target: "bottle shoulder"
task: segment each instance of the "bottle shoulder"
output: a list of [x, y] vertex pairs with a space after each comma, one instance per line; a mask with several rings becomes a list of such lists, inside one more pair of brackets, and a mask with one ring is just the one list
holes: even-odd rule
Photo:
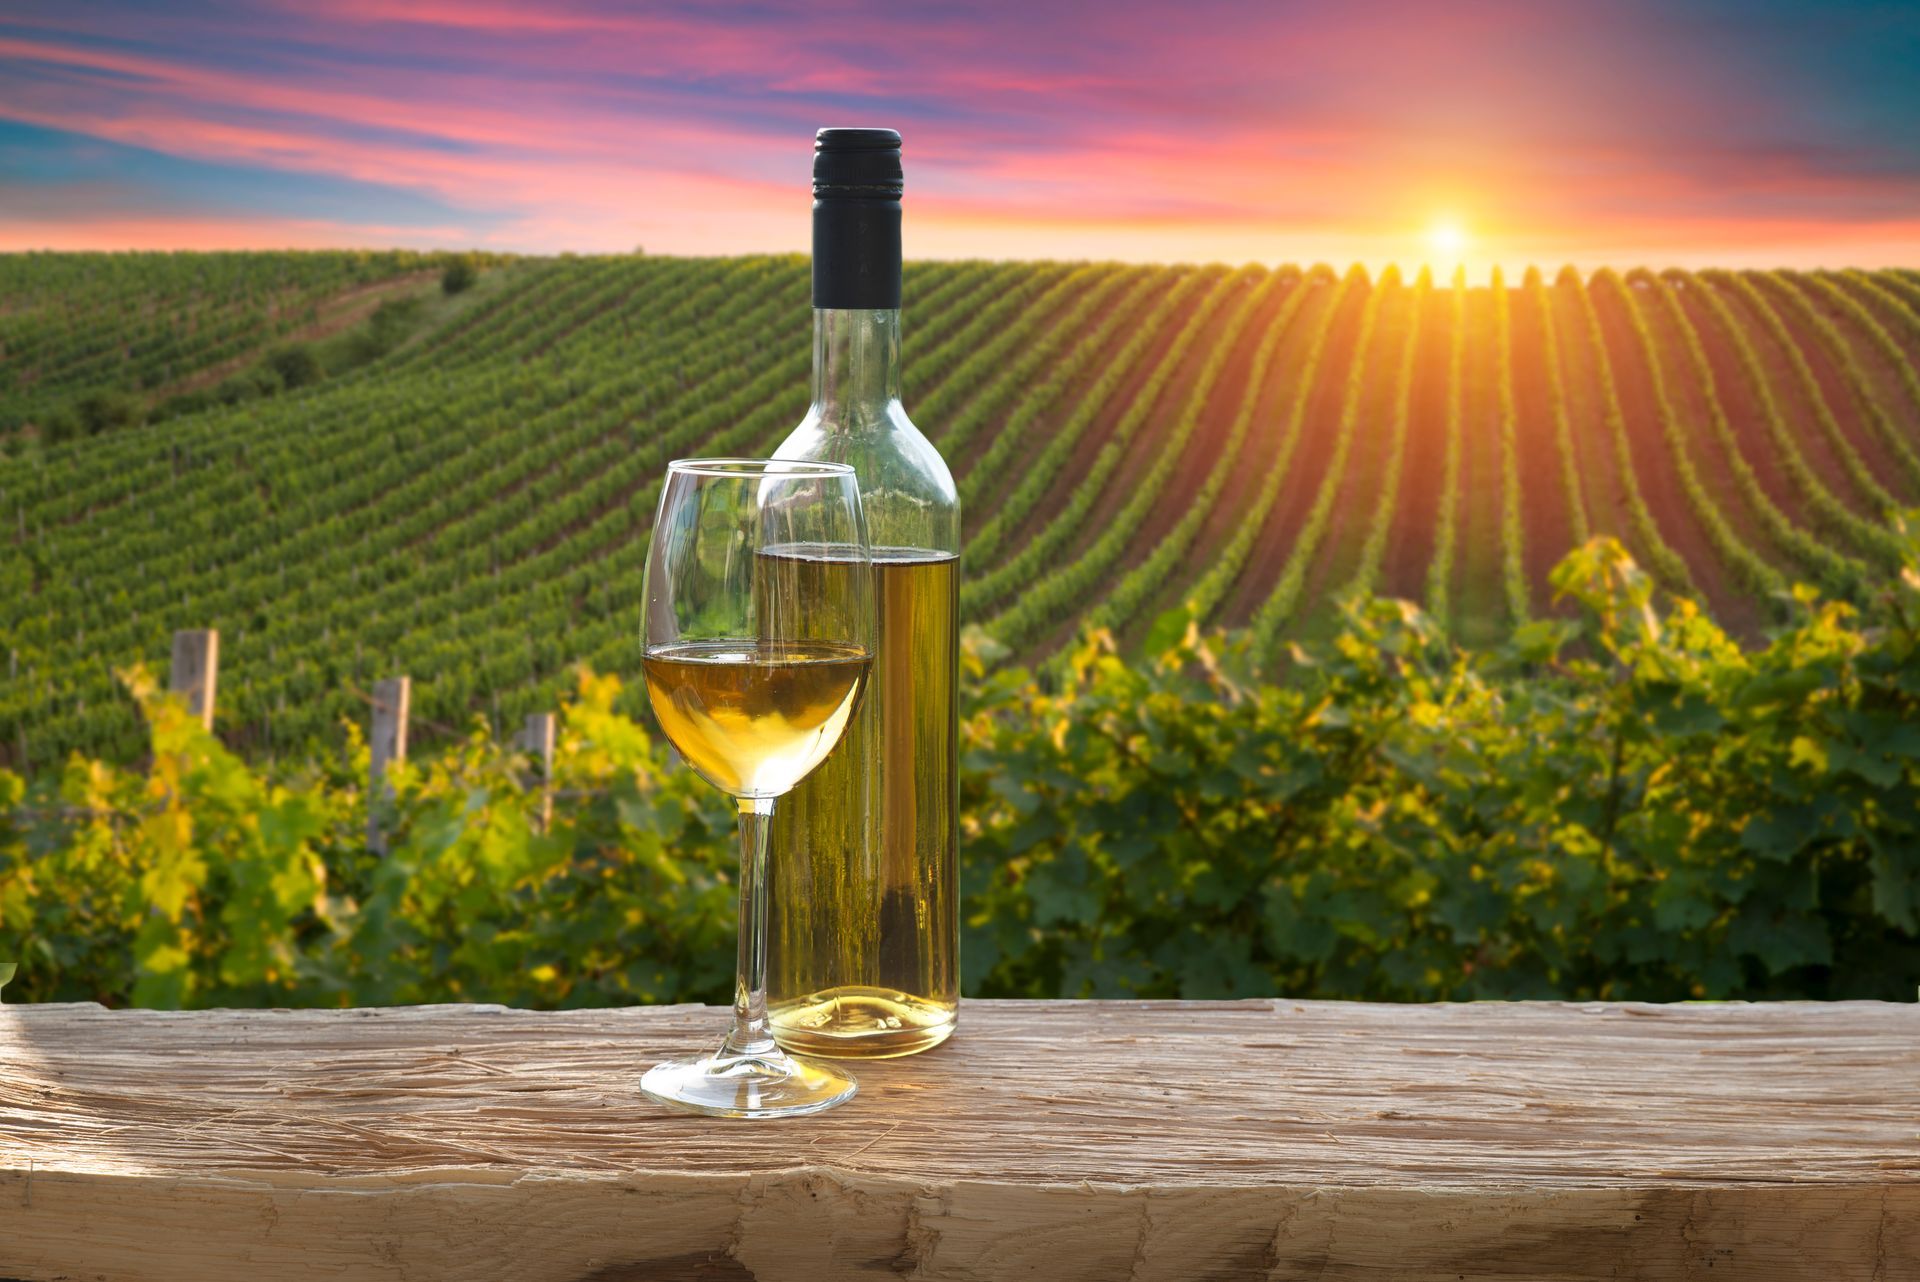
[[827, 422], [815, 407], [775, 450], [772, 457], [785, 460], [840, 462], [854, 466], [864, 492], [896, 492], [958, 508], [957, 488], [951, 470], [929, 438], [920, 431], [897, 401], [883, 413], [858, 426]]
[[869, 531], [875, 545], [956, 554], [962, 549], [960, 503], [952, 473], [932, 443], [896, 403], [854, 425], [826, 421], [816, 405], [774, 453], [779, 459], [836, 462], [852, 465], [857, 475]]

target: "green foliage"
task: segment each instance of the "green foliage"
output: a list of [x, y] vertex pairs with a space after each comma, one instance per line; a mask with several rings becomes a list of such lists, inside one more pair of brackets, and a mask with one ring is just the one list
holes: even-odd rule
[[[1024, 465], [1033, 455], [1032, 429], [1045, 421], [1080, 376], [1106, 354], [1114, 335], [1130, 330], [1140, 340], [1140, 312], [1155, 294], [1161, 300], [1145, 315], [1152, 320], [1168, 306], [1165, 272], [1137, 268], [1111, 274], [1103, 287], [1089, 290], [1069, 316], [1036, 342], [935, 438], [944, 457], [952, 457], [989, 423], [996, 404], [1006, 410], [1006, 419], [988, 446], [957, 479], [964, 510], [995, 492], [1011, 467]], [[1077, 435], [1082, 418], [1090, 417], [1113, 384], [1105, 378], [1094, 385], [1094, 395], [1081, 396], [1074, 417], [1059, 429], [1060, 435]], [[976, 558], [987, 558], [1009, 530], [1007, 521], [988, 522], [972, 540]], [[915, 406], [920, 421], [939, 425], [947, 397], [931, 397]], [[956, 376], [946, 384], [956, 400], [974, 391]], [[1096, 325], [1091, 319], [1123, 284], [1125, 291]]]
[[40, 440], [47, 444], [56, 444], [72, 440], [81, 434], [80, 424], [72, 406], [61, 406], [44, 414], [39, 425]]
[[[1800, 332], [1812, 334], [1837, 367], [1846, 384], [1855, 410], [1905, 477], [1909, 486], [1920, 486], [1920, 455], [1909, 441], [1906, 429], [1889, 414], [1853, 344], [1815, 303], [1816, 299], [1793, 272], [1766, 272], [1756, 276], [1769, 294], [1783, 302]], [[1872, 340], [1876, 326], [1863, 310], [1852, 314], [1857, 330]], [[1910, 390], [1914, 372], [1894, 347], [1895, 368], [1905, 370]], [[1845, 295], [1839, 299], [1844, 314]]]
[[1566, 383], [1552, 302], [1538, 268], [1528, 267], [1524, 279], [1524, 288], [1534, 305], [1542, 350], [1541, 364], [1545, 380], [1548, 402], [1554, 417], [1556, 453], [1560, 464], [1562, 487], [1576, 544], [1584, 544], [1590, 538], [1590, 527], [1580, 477], [1580, 465], [1566, 390]]
[[1522, 516], [1519, 453], [1519, 416], [1516, 401], [1510, 294], [1500, 268], [1495, 266], [1490, 277], [1494, 316], [1497, 394], [1500, 420], [1502, 581], [1509, 619], [1523, 624], [1531, 614], [1524, 564], [1524, 525]]
[[[1293, 680], [1281, 687], [1254, 679], [1245, 640], [1203, 636], [1175, 615], [1156, 628], [1157, 660], [1128, 665], [1096, 629], [1048, 682], [970, 651], [962, 778], [965, 990], [973, 995], [1685, 998], [1909, 996], [1920, 955], [1920, 528], [1899, 527], [1908, 567], [1860, 611], [1799, 588], [1794, 619], [1762, 651], [1744, 652], [1686, 601], [1659, 612], [1650, 579], [1614, 540], [1597, 538], [1561, 563], [1552, 584], [1580, 615], [1523, 624], [1498, 651], [1463, 653], [1411, 603], [1365, 600], [1328, 647], [1296, 651]], [[618, 682], [582, 674], [567, 706], [552, 780], [479, 729], [441, 757], [400, 767], [377, 815], [392, 844], [384, 859], [366, 852], [365, 750], [350, 732], [343, 750], [291, 771], [250, 770], [137, 669], [122, 675], [149, 723], [151, 766], [131, 771], [77, 757], [34, 788], [0, 770], [0, 955], [19, 960], [18, 996], [174, 1006], [489, 1000], [545, 1007], [725, 997], [732, 958], [732, 821], [725, 800], [664, 757], [617, 708]], [[556, 790], [552, 824], [538, 821], [541, 784]]]
[[1357, 266], [1337, 280], [1323, 264], [1310, 269], [1301, 285], [1310, 295], [1326, 297], [1325, 304], [1308, 324], [1313, 326], [1302, 370], [1272, 463], [1263, 467], [1260, 487], [1238, 522], [1238, 527], [1188, 596], [1195, 617], [1205, 619], [1220, 605], [1246, 568], [1263, 525], [1276, 503], [1292, 457], [1300, 444], [1313, 385], [1345, 299], [1354, 288], [1366, 286], [1366, 273]]
[[[1061, 344], [1085, 337], [1085, 321], [1126, 282], [1142, 280], [1146, 274], [1139, 269], [1126, 270], [1114, 264], [1085, 264], [1057, 275], [1035, 272], [1032, 290], [1013, 291], [1004, 297], [1017, 299], [1017, 306], [1003, 314], [998, 303], [980, 309], [972, 321], [941, 346], [950, 347], [951, 371], [936, 395], [915, 401], [916, 419], [935, 426], [936, 442], [944, 456], [954, 457], [978, 431], [999, 421], [1018, 397], [1024, 407], [1036, 399], [1034, 381], [1050, 368], [1057, 370]], [[1069, 298], [1076, 301], [1063, 315], [1059, 309]]]
[[441, 276], [441, 290], [449, 296], [466, 291], [477, 282], [479, 271], [477, 263], [472, 255], [455, 255], [448, 260]]
[[152, 421], [159, 422], [204, 412], [220, 403], [214, 393], [207, 389], [193, 389], [167, 396], [152, 408], [150, 415]]
[[266, 366], [277, 374], [282, 385], [289, 391], [317, 381], [327, 373], [311, 344], [295, 343], [276, 350], [266, 357]]
[[[1245, 446], [1269, 366], [1282, 338], [1288, 334], [1297, 313], [1311, 290], [1302, 277], [1283, 269], [1270, 275], [1266, 288], [1285, 286], [1286, 296], [1254, 352], [1239, 406], [1219, 455], [1202, 485], [1190, 496], [1186, 513], [1146, 556], [1119, 580], [1098, 607], [1086, 615], [1086, 623], [1110, 629], [1124, 627], [1152, 596], [1164, 589], [1176, 566], [1189, 551], [1203, 524], [1216, 515], [1221, 494], [1245, 459]], [[1198, 418], [1198, 402], [1189, 400], [1188, 415]], [[1160, 467], [1170, 473], [1174, 459], [1170, 455]]]
[[1611, 270], [1603, 270], [1594, 277], [1623, 316], [1638, 343], [1651, 394], [1669, 450], [1664, 464], [1678, 479], [1695, 517], [1723, 561], [1751, 592], [1778, 608], [1784, 604], [1780, 598], [1787, 584], [1778, 571], [1747, 547], [1732, 528], [1701, 477], [1688, 450], [1689, 425], [1683, 423], [1670, 398], [1661, 359], [1661, 345], [1656, 339], [1648, 318], [1635, 297], [1635, 292], [1652, 289], [1655, 283], [1645, 275], [1636, 273], [1631, 287]]
[[[235, 364], [310, 321], [319, 302], [348, 289], [416, 270], [427, 258], [411, 251], [230, 252], [226, 253], [33, 253], [0, 255], [0, 353], [0, 430], [22, 423], [37, 423], [43, 441], [56, 442], [137, 422], [116, 414], [98, 428], [68, 413], [74, 400], [105, 388], [124, 389], [135, 406], [168, 399], [166, 391], [202, 372]], [[179, 406], [155, 417], [176, 417]]]
[[195, 391], [179, 394], [163, 402], [156, 416], [166, 418], [199, 411], [213, 404], [232, 406], [277, 396], [368, 365], [389, 354], [417, 329], [424, 309], [419, 297], [404, 297], [380, 301], [364, 323], [318, 343], [291, 343], [270, 352], [259, 364], [228, 377], [209, 393]]
[[[971, 537], [964, 552], [962, 606], [971, 615], [989, 608], [1043, 572], [1063, 542], [1082, 529], [1088, 512], [1124, 456], [1124, 444], [1146, 418], [1185, 351], [1202, 335], [1205, 321], [1230, 292], [1228, 272], [1218, 267], [1186, 272], [1177, 279], [1080, 396], [1072, 414], [1051, 433], [1044, 447], [1026, 456], [1017, 486], [990, 520]], [[1009, 537], [1016, 533], [1074, 456], [1077, 445], [1140, 362], [1167, 321], [1205, 286], [1207, 290], [1139, 389], [1095, 459], [1076, 475], [1073, 496], [1014, 556], [992, 570], [985, 569]]]
[[18, 992], [30, 1000], [87, 999], [158, 1006], [382, 1003], [482, 999], [557, 1006], [723, 997], [731, 984], [731, 814], [718, 795], [685, 772], [668, 772], [639, 728], [610, 711], [619, 683], [586, 677], [570, 710], [552, 785], [566, 798], [550, 831], [537, 825], [531, 762], [479, 735], [432, 763], [397, 769], [394, 800], [380, 809], [393, 841], [384, 859], [365, 850], [364, 748], [352, 738], [343, 754], [273, 781], [245, 766], [137, 668], [122, 675], [150, 723], [152, 767], [139, 772], [74, 758], [51, 794], [26, 800], [17, 776], [0, 776], [0, 951], [21, 960]]
[[[637, 591], [661, 463], [678, 453], [765, 453], [804, 412], [808, 359], [805, 261], [793, 256], [703, 260], [617, 256], [518, 260], [452, 297], [433, 288], [446, 255], [396, 254], [0, 255], [0, 658], [0, 765], [55, 770], [73, 750], [123, 761], [144, 751], [144, 732], [111, 673], [134, 659], [163, 663], [173, 629], [222, 630], [221, 734], [250, 760], [303, 756], [357, 709], [355, 687], [410, 672], [424, 741], [445, 744], [478, 712], [503, 725], [557, 701], [574, 662], [631, 672]], [[1049, 660], [1091, 619], [1135, 649], [1156, 615], [1178, 602], [1205, 626], [1267, 616], [1277, 645], [1326, 630], [1326, 604], [1350, 589], [1388, 586], [1476, 639], [1497, 632], [1501, 598], [1547, 611], [1542, 567], [1590, 531], [1620, 533], [1665, 586], [1679, 586], [1658, 540], [1692, 523], [1693, 484], [1659, 484], [1678, 434], [1735, 537], [1679, 544], [1717, 609], [1765, 585], [1739, 568], [1752, 554], [1852, 601], [1899, 562], [1875, 493], [1856, 484], [1881, 422], [1912, 421], [1920, 291], [1899, 272], [1784, 278], [1762, 290], [1763, 317], [1740, 287], [1761, 277], [1630, 276], [1627, 291], [1658, 337], [1666, 396], [1644, 384], [1638, 337], [1613, 307], [1596, 351], [1588, 304], [1616, 287], [1573, 274], [1505, 308], [1512, 356], [1479, 286], [1433, 297], [1416, 347], [1399, 345], [1406, 308], [1383, 303], [1369, 345], [1356, 343], [1372, 292], [1366, 272], [1280, 269], [1277, 291], [1231, 340], [1246, 292], [1224, 267], [972, 262], [907, 264], [906, 404], [952, 464], [967, 515], [962, 610], [1034, 662]], [[88, 433], [73, 403], [100, 388], [118, 388], [163, 429]], [[1836, 365], [1829, 336], [1782, 292], [1805, 294], [1856, 354], [1867, 383]], [[1573, 522], [1520, 529], [1544, 485], [1568, 491]], [[1510, 445], [1552, 431], [1559, 463], [1516, 474]], [[1508, 390], [1534, 391], [1544, 368], [1552, 421], [1512, 417]], [[1909, 472], [1878, 470], [1882, 494], [1910, 500]], [[1726, 456], [1737, 494], [1706, 466]]]
[[286, 388], [278, 371], [270, 364], [262, 364], [225, 379], [213, 391], [214, 398], [223, 406], [237, 405], [244, 402], [276, 396]]
[[[1380, 303], [1389, 288], [1399, 288], [1397, 269], [1389, 267], [1378, 285], [1369, 288], [1361, 313], [1332, 454], [1315, 494], [1313, 504], [1271, 591], [1255, 613], [1252, 626], [1254, 646], [1262, 657], [1274, 651], [1280, 630], [1298, 606], [1313, 557], [1331, 518], [1355, 432], [1366, 385]], [[1363, 270], [1356, 267], [1349, 277], [1363, 286], [1367, 284]]]
[[[1703, 344], [1682, 303], [1675, 280], [1636, 271], [1631, 280], [1652, 292], [1661, 302], [1704, 401], [1708, 423], [1726, 461], [1726, 467], [1745, 504], [1775, 544], [1815, 573], [1824, 589], [1842, 595], [1852, 595], [1865, 567], [1833, 550], [1793, 524], [1768, 497], [1738, 441], [1719, 398], [1717, 382]], [[1663, 392], [1660, 401], [1664, 424], [1671, 433], [1676, 427], [1675, 415]], [[1637, 326], [1645, 343], [1650, 335], [1636, 308]], [[1692, 288], [1685, 281], [1679, 281], [1681, 288]], [[1769, 590], [1778, 591], [1777, 582]]]
[[423, 304], [417, 296], [384, 300], [374, 310], [365, 324], [333, 339], [326, 345], [322, 359], [329, 372], [338, 373], [372, 363], [391, 352], [416, 330], [422, 318]]
[[[1802, 437], [1783, 410], [1767, 368], [1762, 363], [1754, 343], [1729, 300], [1738, 301], [1750, 311], [1753, 303], [1730, 278], [1710, 273], [1697, 274], [1677, 273], [1675, 277], [1714, 320], [1715, 328], [1733, 350], [1747, 392], [1756, 401], [1773, 450], [1815, 526], [1873, 556], [1881, 567], [1897, 564], [1899, 549], [1882, 524], [1847, 508], [1814, 470], [1805, 455]], [[1756, 317], [1775, 342], [1787, 332], [1769, 312]], [[1817, 390], [1803, 360], [1794, 370], [1801, 394]], [[1792, 350], [1789, 363], [1800, 359], [1797, 350]]]
[[[1698, 595], [1686, 563], [1665, 540], [1640, 488], [1638, 469], [1651, 465], [1646, 458], [1636, 462], [1599, 311], [1593, 299], [1598, 278], [1587, 288], [1578, 287], [1576, 278], [1572, 292], [1584, 319], [1600, 394], [1600, 407], [1613, 448], [1622, 501], [1626, 509], [1635, 543], [1651, 570], [1666, 587]], [[1567, 287], [1563, 276], [1561, 288]]]
[[1428, 566], [1425, 599], [1433, 616], [1445, 627], [1450, 621], [1453, 566], [1457, 555], [1459, 515], [1461, 496], [1459, 483], [1464, 449], [1464, 421], [1465, 365], [1468, 333], [1465, 265], [1456, 267], [1452, 283], [1451, 332], [1443, 473], [1439, 496], [1440, 512], [1436, 523], [1434, 552]]
[[[1223, 324], [1152, 467], [1133, 481], [1125, 504], [1110, 518], [1106, 530], [1065, 567], [1039, 573], [1017, 602], [984, 625], [1001, 643], [1017, 647], [1029, 643], [1034, 635], [1069, 618], [1097, 586], [1111, 583], [1116, 566], [1177, 467], [1200, 421], [1213, 387], [1250, 316], [1288, 276], [1281, 273], [1246, 269], [1228, 282], [1244, 295]], [[1134, 405], [1141, 412], [1151, 407], [1161, 387], [1152, 381]], [[1102, 486], [1098, 460], [1082, 492], [1097, 496]], [[1093, 612], [1099, 624], [1109, 626], [1118, 621], [1117, 612], [1103, 607]], [[1191, 501], [1194, 514], [1207, 512], [1206, 485]], [[1162, 369], [1172, 368], [1177, 362], [1172, 354]], [[1065, 520], [1075, 520], [1070, 508]]]
[[[1839, 422], [1804, 351], [1766, 293], [1747, 274], [1716, 271], [1701, 273], [1708, 283], [1739, 298], [1779, 350], [1784, 353], [1800, 397], [1850, 481], [1873, 505], [1872, 515], [1878, 516], [1899, 506]], [[1837, 338], [1830, 325], [1816, 315], [1812, 317], [1816, 338], [1832, 352]], [[1781, 293], [1782, 301], [1805, 322], [1811, 313], [1798, 306], [1806, 301], [1796, 293]], [[1853, 381], [1861, 377], [1849, 353], [1840, 365]]]
[[1410, 318], [1396, 377], [1391, 442], [1380, 488], [1381, 497], [1370, 518], [1357, 572], [1339, 595], [1343, 598], [1372, 593], [1376, 587], [1401, 490], [1401, 483], [1411, 419], [1413, 385], [1420, 348], [1422, 327], [1431, 287], [1431, 271], [1423, 267], [1418, 276], [1408, 308]]
[[73, 403], [72, 412], [79, 434], [93, 436], [106, 432], [136, 426], [145, 421], [144, 407], [137, 395], [118, 389], [101, 389], [85, 393]]
[[1124, 664], [1103, 640], [1082, 648], [1057, 692], [1014, 673], [990, 679], [971, 719], [963, 801], [968, 818], [966, 988], [977, 995], [1205, 997], [1278, 993], [1377, 999], [1563, 998], [1908, 997], [1920, 965], [1920, 650], [1920, 573], [1911, 569], [1874, 626], [1802, 589], [1795, 622], [1760, 653], [1745, 654], [1686, 602], [1659, 618], [1648, 579], [1613, 540], [1598, 539], [1563, 563], [1553, 581], [1584, 618], [1528, 623], [1497, 654], [1461, 654], [1410, 604], [1377, 600], [1356, 608], [1329, 653], [1301, 653], [1295, 682], [1281, 689], [1247, 680], [1237, 646], [1188, 636], [1150, 667]]

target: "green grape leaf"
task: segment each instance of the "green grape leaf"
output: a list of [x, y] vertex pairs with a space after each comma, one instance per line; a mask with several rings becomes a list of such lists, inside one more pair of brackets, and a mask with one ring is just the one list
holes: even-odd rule
[[1099, 896], [1090, 884], [1091, 871], [1085, 852], [1078, 843], [1068, 842], [1053, 859], [1037, 864], [1026, 881], [1034, 907], [1034, 920], [1041, 925], [1093, 922], [1099, 911]]
[[1157, 659], [1172, 651], [1186, 639], [1193, 620], [1192, 612], [1184, 605], [1164, 611], [1157, 616], [1150, 627], [1142, 644], [1141, 653], [1151, 659]]

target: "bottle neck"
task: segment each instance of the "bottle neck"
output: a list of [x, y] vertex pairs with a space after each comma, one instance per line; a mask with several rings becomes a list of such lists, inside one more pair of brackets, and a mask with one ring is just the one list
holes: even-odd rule
[[814, 309], [813, 411], [828, 430], [850, 431], [883, 427], [890, 422], [888, 410], [900, 399], [900, 311], [896, 309]]

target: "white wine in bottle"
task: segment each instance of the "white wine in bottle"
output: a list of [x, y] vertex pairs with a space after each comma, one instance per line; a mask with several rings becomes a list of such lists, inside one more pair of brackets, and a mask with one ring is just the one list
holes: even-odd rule
[[[959, 999], [957, 751], [959, 501], [949, 468], [908, 417], [899, 400], [901, 139], [890, 129], [823, 129], [815, 139], [813, 284], [815, 321], [813, 395], [807, 417], [776, 452], [776, 458], [845, 462], [857, 471], [872, 544], [877, 633], [866, 693], [839, 747], [781, 803], [773, 819], [769, 860], [769, 1005], [775, 1037], [793, 1052], [886, 1058], [938, 1046], [955, 1028]], [[795, 582], [848, 573], [856, 567], [823, 556]], [[808, 560], [803, 548], [764, 552]]]

